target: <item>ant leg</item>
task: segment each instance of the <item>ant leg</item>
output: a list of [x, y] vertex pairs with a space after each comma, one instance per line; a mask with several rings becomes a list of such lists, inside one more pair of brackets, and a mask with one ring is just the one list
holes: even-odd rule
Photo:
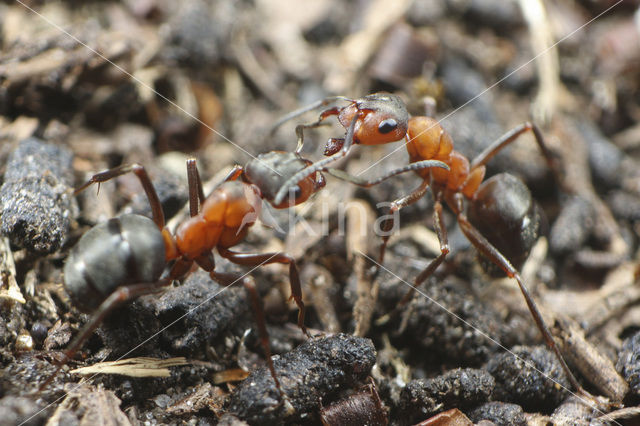
[[205, 198], [201, 179], [197, 167], [195, 158], [191, 158], [187, 160], [187, 172], [189, 195], [189, 200], [190, 216], [193, 217], [197, 215], [199, 210], [199, 205], [201, 206], [204, 202]]
[[103, 322], [104, 318], [117, 307], [130, 300], [142, 295], [153, 293], [172, 282], [172, 278], [166, 278], [154, 283], [144, 283], [120, 287], [102, 302], [88, 323], [82, 329], [69, 346], [64, 352], [64, 359], [60, 363], [56, 370], [39, 388], [39, 392], [47, 387], [66, 363], [73, 357], [99, 325]]
[[272, 358], [269, 335], [266, 326], [266, 322], [262, 302], [259, 294], [257, 291], [253, 278], [249, 276], [241, 276], [231, 273], [219, 273], [215, 271], [215, 260], [212, 253], [208, 253], [202, 255], [195, 259], [196, 263], [202, 268], [209, 273], [210, 277], [224, 287], [229, 287], [240, 280], [249, 294], [259, 333], [262, 346], [267, 360], [267, 364], [276, 386], [284, 401], [288, 402], [288, 398], [282, 389], [276, 373]]
[[74, 191], [74, 196], [94, 183], [102, 183], [119, 176], [132, 172], [137, 176], [147, 196], [152, 212], [153, 221], [155, 222], [159, 229], [163, 229], [165, 225], [165, 219], [161, 204], [156, 191], [144, 167], [139, 164], [133, 164], [129, 165], [122, 165], [117, 167], [94, 175], [84, 184]]
[[225, 177], [222, 182], [234, 181], [238, 179], [242, 174], [244, 170], [242, 166], [236, 164], [232, 169]]
[[250, 266], [259, 266], [264, 264], [279, 263], [289, 265], [289, 272], [291, 295], [299, 309], [298, 320], [298, 327], [309, 337], [311, 337], [304, 324], [305, 310], [305, 306], [302, 299], [301, 283], [299, 277], [299, 272], [294, 258], [288, 254], [283, 252], [260, 254], [240, 253], [231, 251], [225, 248], [218, 247], [218, 251], [221, 256], [236, 264]]
[[333, 102], [339, 101], [356, 102], [352, 99], [341, 96], [333, 96], [315, 102], [304, 107], [300, 108], [285, 115], [276, 121], [272, 126], [270, 131], [270, 135], [273, 135], [277, 129], [279, 127], [286, 122], [291, 120], [305, 113], [329, 104]]
[[443, 162], [436, 160], [422, 160], [424, 161], [414, 162], [390, 171], [383, 175], [374, 179], [367, 179], [358, 177], [338, 169], [329, 168], [324, 170], [326, 172], [337, 178], [362, 187], [368, 188], [378, 184], [391, 177], [407, 172], [433, 167], [437, 167], [449, 170], [449, 166]]
[[316, 162], [301, 170], [288, 179], [281, 187], [274, 198], [273, 203], [274, 205], [278, 205], [282, 203], [285, 196], [289, 193], [290, 189], [296, 185], [302, 180], [318, 171], [323, 170], [328, 165], [346, 156], [353, 144], [355, 127], [356, 123], [360, 119], [361, 115], [358, 111], [355, 115], [347, 131], [345, 138], [345, 142], [340, 152], [330, 157], [325, 158]]
[[547, 345], [554, 353], [571, 384], [579, 393], [592, 400], [596, 400], [593, 396], [583, 389], [567, 365], [558, 348], [547, 325], [544, 321], [543, 317], [518, 272], [504, 256], [471, 224], [463, 213], [458, 213], [457, 218], [461, 230], [476, 249], [505, 272], [507, 276], [516, 280], [532, 316]]
[[341, 108], [335, 107], [330, 109], [323, 111], [320, 115], [317, 121], [312, 123], [306, 124], [300, 124], [296, 126], [295, 130], [297, 137], [297, 145], [295, 153], [300, 153], [303, 147], [304, 143], [304, 130], [306, 129], [315, 128], [325, 124], [324, 121], [327, 117], [334, 115], [339, 115]]
[[418, 188], [417, 188], [408, 195], [402, 198], [393, 201], [390, 206], [387, 216], [391, 216], [385, 220], [381, 225], [382, 237], [382, 242], [380, 248], [378, 262], [381, 266], [383, 263], [387, 244], [390, 237], [390, 232], [393, 228], [395, 223], [394, 214], [402, 208], [412, 204], [424, 196], [428, 188], [429, 184], [425, 179]]
[[442, 263], [450, 251], [448, 243], [448, 237], [443, 215], [443, 209], [441, 201], [439, 196], [435, 202], [433, 212], [434, 225], [440, 246], [440, 254], [427, 265], [427, 267], [415, 278], [414, 285], [405, 295], [398, 305], [401, 307], [407, 304], [412, 298], [416, 290], [427, 278], [431, 276]]
[[541, 131], [533, 122], [526, 122], [509, 131], [495, 141], [471, 161], [471, 170], [486, 164], [492, 158], [502, 149], [517, 139], [521, 135], [527, 131], [531, 131], [550, 169], [559, 183], [563, 182], [556, 162], [551, 152], [548, 148], [545, 142]]
[[288, 397], [284, 392], [279, 381], [272, 358], [272, 354], [270, 346], [270, 340], [267, 328], [262, 301], [260, 296], [256, 288], [255, 283], [253, 278], [249, 276], [242, 277], [232, 273], [219, 273], [214, 270], [210, 270], [210, 277], [223, 286], [228, 287], [236, 282], [241, 281], [248, 293], [250, 298], [252, 307], [256, 320], [260, 337], [261, 344], [266, 358], [268, 367], [277, 389], [284, 401], [288, 401]]
[[434, 225], [440, 245], [440, 254], [428, 264], [426, 268], [414, 279], [414, 284], [400, 301], [394, 312], [404, 311], [405, 312], [399, 328], [398, 333], [403, 334], [414, 307], [404, 310], [404, 308], [412, 299], [417, 289], [426, 279], [430, 277], [443, 262], [450, 251], [446, 227], [444, 223], [443, 210], [440, 193], [437, 198], [434, 205], [433, 214]]

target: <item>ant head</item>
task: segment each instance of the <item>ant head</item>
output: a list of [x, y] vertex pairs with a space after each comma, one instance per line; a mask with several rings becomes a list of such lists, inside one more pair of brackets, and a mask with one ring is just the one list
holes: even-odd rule
[[[278, 191], [286, 181], [300, 171], [312, 163], [295, 153], [280, 151], [273, 151], [261, 154], [255, 159], [250, 161], [244, 169], [244, 179], [258, 187], [264, 198], [273, 204], [273, 200]], [[291, 187], [285, 199], [274, 208], [287, 208], [302, 203], [326, 184], [324, 178], [321, 173], [317, 172], [304, 178], [296, 185]]]
[[386, 93], [375, 93], [356, 100], [350, 105], [342, 109], [339, 115], [339, 120], [346, 129], [359, 111], [362, 117], [358, 120], [354, 134], [354, 142], [366, 145], [384, 144], [402, 139], [407, 132], [409, 116], [405, 105], [398, 96]]

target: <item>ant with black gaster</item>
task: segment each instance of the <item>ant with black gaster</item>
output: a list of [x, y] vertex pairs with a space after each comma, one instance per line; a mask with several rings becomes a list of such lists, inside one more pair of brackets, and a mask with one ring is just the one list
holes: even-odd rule
[[[509, 131], [491, 144], [472, 161], [453, 149], [453, 140], [436, 119], [425, 116], [409, 117], [406, 107], [399, 97], [384, 93], [375, 93], [356, 100], [338, 97], [329, 99], [346, 100], [350, 102], [347, 106], [330, 108], [322, 112], [317, 122], [296, 126], [300, 146], [303, 141], [302, 130], [319, 126], [328, 116], [337, 115], [342, 126], [358, 135], [352, 139], [339, 140], [331, 139], [326, 144], [325, 153], [332, 156], [320, 160], [291, 177], [280, 189], [276, 201], [285, 195], [290, 184], [339, 159], [345, 157], [353, 144], [374, 145], [405, 139], [410, 164], [428, 159], [444, 161], [450, 169], [416, 170], [422, 181], [420, 186], [407, 195], [392, 202], [388, 217], [382, 225], [383, 239], [380, 248], [378, 263], [382, 265], [386, 248], [394, 222], [394, 213], [422, 198], [430, 187], [434, 199], [433, 220], [440, 247], [440, 253], [415, 279], [413, 287], [399, 304], [406, 304], [420, 285], [441, 265], [450, 251], [443, 214], [443, 203], [447, 204], [455, 216], [461, 230], [471, 243], [483, 256], [501, 269], [507, 276], [516, 280], [530, 312], [547, 345], [554, 353], [574, 388], [594, 402], [594, 397], [583, 388], [571, 372], [554, 341], [550, 331], [518, 272], [541, 232], [541, 210], [533, 200], [530, 191], [520, 179], [507, 173], [498, 174], [483, 182], [486, 169], [484, 165], [500, 151], [526, 132], [531, 132], [547, 163], [558, 182], [562, 182], [552, 156], [538, 127], [530, 122], [526, 122]], [[276, 123], [278, 125], [314, 108], [307, 107], [289, 114]], [[350, 128], [345, 125], [345, 117], [351, 117]], [[326, 103], [322, 101], [312, 105], [316, 109]], [[388, 123], [395, 124], [391, 132]], [[407, 132], [399, 136], [397, 132]]]
[[[298, 269], [294, 258], [285, 252], [258, 254], [236, 252], [229, 249], [244, 240], [248, 230], [259, 217], [262, 201], [266, 199], [274, 208], [283, 209], [298, 205], [325, 186], [325, 180], [319, 170], [298, 181], [287, 200], [274, 204], [273, 198], [280, 185], [291, 176], [312, 163], [296, 153], [273, 151], [258, 156], [244, 167], [235, 166], [220, 185], [205, 197], [195, 159], [187, 160], [190, 217], [179, 225], [173, 235], [165, 225], [165, 218], [158, 195], [144, 167], [137, 164], [125, 165], [97, 174], [76, 190], [76, 194], [93, 184], [99, 184], [128, 173], [134, 173], [142, 185], [151, 207], [152, 219], [137, 214], [125, 214], [93, 227], [82, 236], [69, 255], [64, 268], [64, 284], [75, 305], [84, 312], [93, 312], [93, 316], [64, 352], [64, 359], [54, 374], [47, 379], [39, 389], [44, 389], [53, 379], [62, 366], [75, 355], [90, 335], [113, 309], [125, 302], [142, 295], [153, 293], [188, 274], [195, 263], [225, 287], [240, 280], [249, 293], [269, 369], [282, 399], [287, 401], [274, 368], [261, 300], [251, 278], [216, 272], [213, 252], [214, 247], [222, 257], [236, 264], [254, 267], [273, 263], [288, 264], [291, 295], [299, 309], [298, 326], [309, 337], [304, 321], [305, 312]], [[367, 183], [373, 185], [397, 174], [426, 167], [448, 167], [443, 162], [429, 160], [395, 170]]]

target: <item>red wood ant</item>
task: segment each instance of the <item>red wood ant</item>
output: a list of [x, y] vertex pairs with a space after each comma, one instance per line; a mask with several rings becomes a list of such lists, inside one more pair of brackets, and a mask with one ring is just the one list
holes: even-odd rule
[[[298, 269], [294, 258], [285, 252], [257, 254], [236, 252], [229, 249], [242, 241], [259, 216], [262, 201], [266, 200], [279, 209], [288, 208], [301, 203], [325, 186], [324, 176], [318, 170], [298, 181], [289, 198], [279, 203], [273, 203], [275, 192], [289, 177], [312, 163], [295, 153], [273, 151], [258, 156], [244, 167], [236, 166], [210, 195], [205, 197], [195, 160], [187, 160], [190, 218], [180, 224], [174, 235], [167, 229], [161, 204], [153, 185], [144, 167], [137, 164], [121, 166], [95, 175], [86, 183], [76, 190], [76, 194], [95, 183], [100, 184], [121, 175], [133, 173], [137, 176], [149, 200], [153, 219], [134, 214], [126, 214], [95, 226], [83, 235], [70, 254], [64, 268], [64, 282], [69, 295], [78, 308], [86, 312], [94, 312], [93, 316], [66, 350], [63, 364], [74, 356], [90, 335], [114, 308], [127, 301], [141, 295], [152, 293], [187, 275], [195, 263], [210, 274], [211, 278], [227, 286], [239, 281], [248, 290], [269, 369], [279, 392], [286, 401], [272, 362], [268, 335], [261, 302], [252, 278], [216, 272], [212, 250], [216, 249], [221, 256], [236, 264], [257, 267], [265, 264], [278, 263], [289, 265], [291, 295], [299, 309], [298, 326], [309, 337], [304, 321], [305, 312]], [[442, 162], [429, 160], [394, 170], [369, 183], [374, 184], [397, 174], [426, 167], [449, 167]], [[57, 371], [40, 388], [47, 387]]]
[[[404, 139], [411, 163], [431, 159], [442, 160], [450, 169], [416, 170], [423, 181], [420, 186], [409, 194], [392, 202], [390, 213], [416, 202], [431, 188], [434, 200], [433, 218], [441, 252], [415, 279], [414, 286], [400, 304], [407, 303], [417, 287], [430, 277], [450, 252], [443, 214], [443, 201], [452, 210], [463, 233], [471, 243], [483, 256], [501, 269], [507, 276], [516, 280], [534, 320], [549, 348], [553, 351], [574, 388], [580, 393], [594, 400], [582, 387], [571, 372], [555, 343], [547, 325], [517, 270], [527, 257], [540, 232], [540, 210], [533, 201], [529, 190], [520, 179], [506, 173], [498, 174], [483, 182], [486, 163], [500, 151], [524, 133], [531, 131], [552, 172], [558, 174], [555, 164], [538, 127], [528, 121], [503, 135], [470, 162], [464, 155], [454, 150], [452, 138], [435, 119], [424, 116], [408, 118], [406, 107], [398, 97], [390, 94], [372, 94], [358, 100], [349, 100], [350, 104], [341, 108], [333, 108], [322, 112], [317, 122], [296, 127], [300, 147], [303, 129], [318, 126], [329, 115], [338, 115], [340, 123], [346, 128], [343, 116], [353, 117], [347, 132], [358, 132], [358, 140], [346, 138], [339, 153], [319, 161], [297, 173], [279, 191], [275, 201], [286, 194], [288, 185], [346, 155], [353, 142], [367, 145], [395, 141], [395, 134], [387, 140], [379, 135], [389, 122], [395, 123], [395, 130], [407, 129]], [[382, 264], [394, 218], [391, 213], [383, 225], [383, 238], [379, 255], [379, 264]], [[306, 108], [288, 115], [278, 122], [280, 124], [310, 109]], [[331, 138], [327, 143], [325, 152], [335, 152], [336, 143]]]

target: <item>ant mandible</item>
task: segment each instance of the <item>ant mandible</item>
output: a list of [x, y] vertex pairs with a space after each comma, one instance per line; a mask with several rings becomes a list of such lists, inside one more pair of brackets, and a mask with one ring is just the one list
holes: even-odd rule
[[[288, 264], [291, 295], [299, 309], [298, 326], [309, 337], [304, 321], [305, 312], [298, 269], [294, 258], [285, 252], [258, 254], [236, 252], [229, 249], [241, 242], [260, 214], [262, 200], [267, 200], [274, 208], [285, 209], [304, 202], [326, 185], [321, 172], [315, 172], [300, 180], [289, 198], [279, 203], [273, 203], [275, 192], [290, 176], [313, 164], [296, 153], [273, 151], [258, 156], [244, 167], [235, 166], [223, 181], [209, 196], [205, 197], [195, 160], [187, 160], [190, 218], [180, 224], [174, 235], [167, 229], [161, 204], [154, 187], [144, 167], [137, 164], [125, 165], [97, 174], [76, 190], [76, 194], [93, 184], [99, 184], [128, 173], [134, 173], [140, 182], [150, 203], [153, 219], [134, 214], [125, 214], [93, 227], [82, 236], [68, 257], [64, 269], [64, 284], [75, 305], [80, 309], [94, 314], [64, 353], [64, 359], [56, 371], [39, 389], [45, 388], [65, 363], [72, 358], [91, 334], [111, 311], [123, 303], [139, 296], [152, 293], [187, 275], [195, 263], [210, 274], [211, 278], [228, 287], [239, 280], [249, 293], [269, 369], [282, 399], [286, 401], [274, 368], [261, 300], [251, 278], [216, 272], [212, 250], [216, 249], [221, 256], [236, 264], [255, 267], [273, 263]], [[449, 167], [439, 160], [428, 160], [394, 170], [377, 179], [360, 183], [367, 185], [374, 185], [394, 175], [427, 167]], [[340, 179], [346, 174], [337, 173]]]
[[[443, 201], [452, 210], [464, 235], [480, 253], [517, 282], [533, 318], [547, 345], [554, 353], [574, 388], [591, 400], [596, 401], [580, 384], [571, 372], [554, 341], [551, 333], [520, 275], [518, 269], [527, 257], [540, 232], [540, 209], [533, 201], [529, 190], [521, 180], [507, 173], [498, 174], [483, 182], [486, 163], [505, 147], [527, 132], [531, 132], [549, 167], [560, 183], [558, 169], [539, 129], [534, 123], [525, 122], [501, 136], [470, 162], [464, 155], [454, 150], [452, 138], [435, 119], [425, 116], [409, 117], [404, 103], [396, 95], [376, 93], [357, 100], [337, 97], [328, 99], [348, 100], [351, 104], [340, 108], [332, 108], [322, 112], [317, 122], [296, 126], [300, 147], [304, 128], [318, 127], [327, 116], [338, 115], [340, 123], [346, 128], [343, 116], [353, 117], [348, 132], [357, 128], [359, 137], [351, 142], [369, 145], [392, 142], [405, 137], [410, 163], [431, 159], [443, 161], [450, 169], [416, 170], [422, 181], [421, 185], [409, 194], [392, 202], [389, 213], [394, 213], [420, 199], [430, 187], [434, 198], [433, 219], [440, 246], [440, 254], [415, 278], [414, 285], [401, 302], [407, 304], [417, 287], [430, 277], [450, 252], [443, 214]], [[294, 175], [280, 190], [278, 195], [284, 197], [290, 184], [346, 155], [352, 145], [348, 137], [343, 144], [332, 139], [326, 143], [325, 153], [334, 155], [319, 161]], [[379, 265], [383, 262], [386, 248], [394, 222], [394, 214], [389, 214], [382, 227], [383, 235], [379, 255]], [[387, 123], [395, 123], [394, 131], [406, 129], [406, 133], [397, 138], [395, 132], [388, 138], [384, 138]], [[278, 125], [314, 108], [304, 108], [278, 120]], [[320, 102], [311, 106], [315, 108], [325, 104]]]

